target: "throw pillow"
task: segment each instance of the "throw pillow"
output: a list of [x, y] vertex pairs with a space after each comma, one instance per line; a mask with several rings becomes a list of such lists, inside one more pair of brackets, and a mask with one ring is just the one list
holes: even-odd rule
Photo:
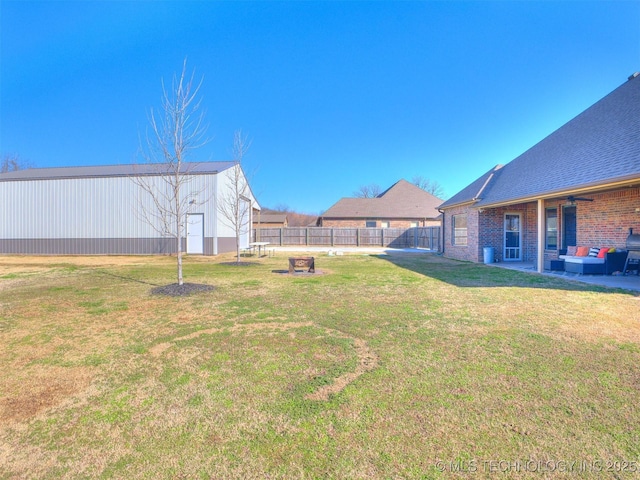
[[568, 246], [566, 255], [569, 256], [574, 256], [576, 255], [577, 247], [578, 246]]
[[589, 249], [589, 251], [588, 256], [593, 257], [597, 257], [599, 253], [600, 249], [598, 248], [593, 247]]
[[575, 255], [584, 257], [588, 256], [589, 252], [589, 247], [585, 247], [582, 246], [578, 247]]
[[598, 253], [597, 258], [605, 258], [606, 254], [609, 252], [609, 248], [601, 248]]
[[613, 247], [609, 249], [609, 253], [613, 253], [616, 252], [616, 248], [614, 247]]

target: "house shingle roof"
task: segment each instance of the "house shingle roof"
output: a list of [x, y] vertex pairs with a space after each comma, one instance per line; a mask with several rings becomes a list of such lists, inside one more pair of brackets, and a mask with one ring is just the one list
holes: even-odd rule
[[594, 187], [628, 179], [640, 178], [640, 76], [636, 75], [612, 92], [506, 165], [494, 168], [442, 204], [441, 209], [471, 202], [477, 207], [513, 203], [522, 200], [559, 194], [573, 190]]
[[326, 218], [437, 218], [440, 214], [437, 209], [442, 201], [438, 198], [414, 185], [404, 180], [400, 180], [386, 191], [374, 198], [342, 198], [325, 212], [321, 217]]
[[[127, 165], [89, 166], [77, 167], [60, 167], [27, 169], [9, 172], [0, 174], [0, 181], [27, 180], [38, 180], [72, 178], [110, 177], [127, 176], [152, 175], [159, 175], [167, 167], [163, 164], [129, 164]], [[218, 173], [227, 169], [235, 164], [232, 162], [207, 162], [197, 163], [184, 163], [183, 172], [188, 172], [194, 174]]]
[[255, 217], [253, 221], [257, 224], [258, 220], [262, 223], [285, 223], [287, 219], [287, 214], [281, 213], [261, 213], [260, 217]]

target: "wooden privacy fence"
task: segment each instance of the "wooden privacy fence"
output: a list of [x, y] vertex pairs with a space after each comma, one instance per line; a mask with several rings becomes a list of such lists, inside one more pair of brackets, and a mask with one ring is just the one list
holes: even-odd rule
[[268, 242], [272, 245], [287, 246], [327, 246], [336, 247], [359, 246], [365, 247], [370, 246], [397, 248], [423, 248], [435, 251], [441, 251], [441, 238], [440, 227], [385, 228], [349, 228], [327, 227], [287, 227], [283, 228], [258, 228], [253, 230], [253, 237], [254, 241]]

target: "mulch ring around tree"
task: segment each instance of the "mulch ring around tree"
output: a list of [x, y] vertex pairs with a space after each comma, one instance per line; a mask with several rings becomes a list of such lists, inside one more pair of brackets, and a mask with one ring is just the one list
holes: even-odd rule
[[161, 295], [178, 297], [179, 296], [187, 296], [196, 293], [214, 290], [214, 286], [205, 284], [188, 283], [184, 283], [181, 285], [175, 283], [168, 285], [155, 287], [151, 291], [151, 295]]

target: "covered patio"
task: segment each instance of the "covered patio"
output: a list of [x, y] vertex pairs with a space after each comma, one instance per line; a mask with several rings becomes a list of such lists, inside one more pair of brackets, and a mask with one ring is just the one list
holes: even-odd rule
[[610, 288], [617, 288], [640, 292], [640, 277], [634, 274], [626, 275], [584, 275], [571, 273], [563, 271], [555, 271], [545, 270], [542, 272], [538, 272], [537, 264], [533, 262], [500, 262], [488, 264], [486, 266], [522, 271], [528, 273], [546, 275], [563, 278], [569, 281], [574, 281], [594, 285]]

